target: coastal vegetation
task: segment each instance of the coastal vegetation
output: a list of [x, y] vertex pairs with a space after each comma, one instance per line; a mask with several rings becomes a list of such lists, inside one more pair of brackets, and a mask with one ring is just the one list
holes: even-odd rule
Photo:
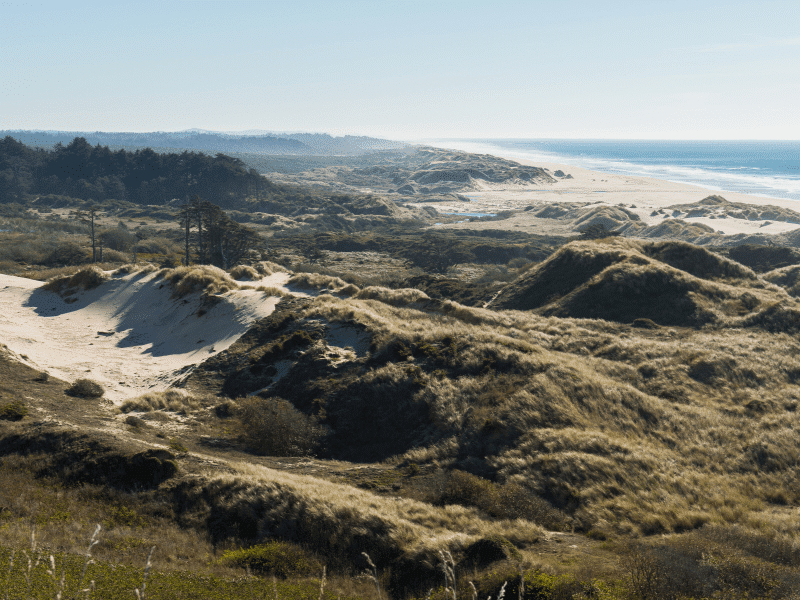
[[[175, 375], [173, 387], [133, 395], [115, 405], [98, 383], [82, 376], [69, 383], [25, 364], [28, 359], [0, 350], [0, 597], [60, 597], [241, 598], [527, 598], [675, 599], [680, 598], [794, 598], [800, 582], [797, 526], [800, 449], [796, 442], [800, 397], [798, 255], [794, 248], [748, 244], [710, 248], [673, 240], [632, 239], [595, 224], [571, 236], [533, 235], [508, 229], [442, 230], [422, 225], [434, 218], [376, 197], [304, 190], [307, 206], [287, 195], [270, 197], [225, 192], [234, 204], [279, 210], [263, 214], [195, 201], [149, 205], [118, 199], [97, 204], [98, 264], [91, 264], [91, 228], [69, 213], [91, 206], [79, 196], [26, 194], [37, 186], [33, 176], [25, 193], [0, 206], [0, 271], [46, 281], [42, 291], [68, 307], [119, 282], [146, 278], [175, 305], [198, 302], [188, 318], [194, 322], [230, 295], [244, 294], [278, 306], [222, 352], [206, 354]], [[230, 247], [216, 257], [215, 223], [251, 235], [237, 255]], [[26, 180], [22, 166], [5, 181]]]

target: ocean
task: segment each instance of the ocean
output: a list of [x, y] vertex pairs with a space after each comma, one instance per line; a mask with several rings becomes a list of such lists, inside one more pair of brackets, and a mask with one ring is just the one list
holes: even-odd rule
[[800, 141], [686, 141], [596, 140], [512, 139], [440, 139], [425, 141], [429, 145], [497, 156], [577, 166], [601, 172], [642, 176], [697, 185], [712, 190], [738, 192], [776, 198], [800, 200]]

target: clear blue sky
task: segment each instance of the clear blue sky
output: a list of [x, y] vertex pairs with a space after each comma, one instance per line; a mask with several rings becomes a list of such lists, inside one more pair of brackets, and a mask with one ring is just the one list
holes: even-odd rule
[[800, 11], [798, 2], [640, 2], [386, 1], [165, 1], [157, 2], [0, 2], [0, 129], [31, 129], [127, 131], [176, 131], [185, 129], [303, 131], [373, 135], [397, 139], [449, 137], [555, 137], [689, 139], [800, 139]]

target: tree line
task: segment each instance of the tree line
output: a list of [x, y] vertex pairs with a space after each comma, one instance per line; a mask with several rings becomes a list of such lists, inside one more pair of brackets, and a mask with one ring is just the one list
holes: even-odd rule
[[202, 153], [185, 151], [181, 153], [159, 154], [149, 148], [133, 151], [119, 150], [113, 151], [107, 146], [91, 146], [85, 138], [77, 137], [65, 146], [59, 143], [52, 150], [36, 149], [29, 147], [7, 135], [0, 143], [0, 203], [23, 202], [28, 196], [36, 194], [52, 194], [99, 201], [112, 199], [144, 204], [164, 205], [174, 198], [184, 199], [197, 195], [215, 199], [216, 204], [225, 208], [237, 206], [243, 199], [269, 200], [281, 192], [274, 184], [252, 169], [248, 169], [241, 159], [219, 154], [213, 157]]
[[[191, 200], [182, 206], [179, 215], [179, 222], [184, 234], [184, 264], [188, 265], [192, 262], [215, 265], [225, 269], [231, 268], [248, 256], [251, 250], [258, 250], [263, 244], [264, 240], [257, 232], [232, 220], [220, 207], [195, 195]], [[191, 250], [194, 245], [194, 254]]]
[[[259, 252], [264, 248], [264, 239], [255, 231], [231, 219], [222, 208], [195, 195], [192, 199], [181, 206], [178, 215], [178, 222], [183, 233], [184, 249], [183, 263], [187, 265], [194, 263], [211, 264], [225, 269], [229, 269], [248, 257], [252, 251]], [[99, 218], [106, 215], [96, 204], [74, 211], [70, 215], [79, 222], [87, 226], [92, 252], [92, 262], [102, 262], [104, 247], [119, 251], [132, 251], [135, 263], [139, 244], [145, 238], [141, 232], [131, 232], [121, 221], [116, 229], [101, 229], [98, 224]]]

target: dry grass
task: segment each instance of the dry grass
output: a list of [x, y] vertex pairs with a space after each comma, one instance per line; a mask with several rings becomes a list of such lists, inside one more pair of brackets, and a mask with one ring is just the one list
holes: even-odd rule
[[149, 392], [137, 397], [125, 401], [120, 407], [120, 412], [126, 413], [133, 412], [169, 411], [180, 413], [185, 413], [197, 410], [211, 403], [195, 397], [182, 390], [176, 389], [171, 389], [161, 392]]
[[287, 272], [287, 269], [281, 265], [277, 263], [269, 261], [261, 261], [257, 263], [256, 262], [255, 267], [256, 271], [263, 277], [271, 275], [275, 273], [282, 272]]
[[660, 325], [687, 326], [727, 323], [729, 318], [752, 314], [764, 306], [787, 298], [785, 291], [757, 277], [752, 270], [702, 248], [681, 242], [639, 242], [618, 238], [585, 242], [574, 242], [563, 247], [547, 260], [532, 269], [501, 291], [490, 305], [497, 308], [535, 310], [541, 314], [565, 317], [598, 318], [629, 323], [638, 318], [648, 318]]
[[42, 289], [56, 293], [64, 297], [74, 294], [81, 290], [90, 290], [98, 287], [111, 277], [99, 267], [94, 265], [82, 268], [74, 273], [55, 277], [43, 285]]
[[201, 292], [207, 296], [222, 294], [229, 291], [239, 289], [239, 285], [223, 270], [217, 267], [209, 265], [196, 265], [162, 269], [157, 273], [156, 277], [163, 278], [173, 286], [173, 297], [182, 298], [192, 293]]
[[357, 293], [355, 297], [359, 299], [363, 299], [376, 300], [393, 306], [404, 307], [415, 303], [424, 302], [430, 300], [429, 296], [423, 292], [414, 288], [394, 289], [376, 286], [370, 286]]
[[261, 279], [262, 275], [254, 268], [248, 265], [237, 265], [230, 270], [229, 273], [232, 279], [237, 280], [247, 280], [251, 281]]
[[112, 275], [115, 277], [121, 277], [127, 275], [136, 273], [142, 275], [154, 272], [158, 270], [156, 266], [148, 262], [134, 264], [130, 263], [123, 265], [115, 270]]
[[347, 282], [340, 278], [316, 273], [296, 273], [288, 280], [287, 285], [297, 287], [303, 289], [308, 289], [331, 293], [344, 296], [353, 296], [359, 292], [359, 288], [353, 284]]
[[[414, 500], [379, 496], [367, 491], [313, 477], [278, 471], [247, 462], [228, 462], [234, 474], [226, 475], [211, 473], [205, 478], [187, 482], [181, 486], [180, 492], [188, 509], [192, 502], [204, 498], [212, 503], [211, 510], [218, 506], [232, 518], [248, 513], [258, 531], [267, 536], [277, 534], [288, 539], [300, 539], [327, 556], [357, 557], [364, 551], [385, 565], [405, 551], [412, 554], [428, 550], [448, 547], [458, 551], [479, 537], [500, 535], [519, 545], [534, 543], [545, 533], [541, 528], [527, 521], [485, 519], [477, 509], [454, 505], [438, 507]], [[218, 531], [216, 535], [230, 535], [230, 531]]]
[[255, 288], [256, 292], [257, 291], [263, 292], [266, 296], [275, 297], [284, 297], [289, 295], [285, 290], [271, 286], [264, 286], [262, 285]]
[[794, 297], [800, 296], [800, 265], [789, 266], [773, 270], [766, 273], [762, 276], [765, 280], [785, 288]]
[[[789, 506], [800, 501], [797, 470], [800, 454], [792, 432], [800, 426], [800, 363], [793, 358], [800, 350], [795, 338], [758, 328], [724, 327], [699, 331], [665, 329], [641, 330], [602, 321], [549, 318], [521, 312], [474, 309], [409, 294], [416, 308], [395, 308], [405, 291], [368, 292], [374, 299], [341, 299], [322, 294], [300, 315], [303, 319], [354, 322], [365, 327], [373, 340], [367, 371], [353, 381], [344, 376], [330, 389], [318, 382], [287, 379], [298, 399], [314, 390], [331, 389], [324, 399], [327, 414], [336, 419], [331, 443], [347, 456], [365, 455], [379, 444], [416, 462], [469, 466], [502, 482], [513, 482], [569, 512], [581, 528], [636, 535], [695, 529], [706, 523], [736, 523], [791, 535]], [[730, 323], [744, 323], [740, 317], [728, 317]]]

